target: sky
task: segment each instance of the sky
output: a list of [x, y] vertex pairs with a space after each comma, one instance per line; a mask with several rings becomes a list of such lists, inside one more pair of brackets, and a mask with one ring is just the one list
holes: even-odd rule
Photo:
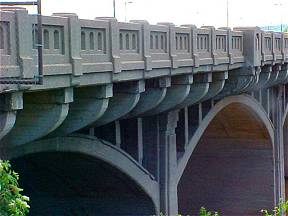
[[[125, 21], [125, 13], [126, 15], [126, 20], [146, 20], [153, 25], [159, 22], [171, 22], [177, 25], [186, 24], [193, 24], [199, 27], [203, 25], [212, 25], [218, 27], [227, 26], [227, 0], [116, 0], [116, 18], [120, 21]], [[229, 16], [229, 27], [242, 26], [256, 26], [281, 25], [281, 19], [283, 24], [288, 24], [288, 0], [228, 0]], [[66, 12], [77, 13], [80, 19], [93, 19], [96, 17], [113, 16], [113, 0], [42, 0], [43, 14], [50, 15], [55, 12]], [[126, 3], [126, 11], [125, 8], [125, 1]]]

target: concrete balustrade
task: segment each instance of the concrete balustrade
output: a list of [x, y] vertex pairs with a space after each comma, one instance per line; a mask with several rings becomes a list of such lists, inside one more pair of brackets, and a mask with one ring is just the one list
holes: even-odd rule
[[[80, 19], [75, 13], [56, 13], [51, 16], [43, 16], [43, 50], [44, 70], [43, 85], [0, 84], [0, 158], [13, 160], [24, 176], [24, 187], [32, 201], [32, 215], [56, 215], [73, 212], [92, 215], [96, 212], [105, 215], [127, 214], [152, 215], [162, 212], [166, 215], [192, 214], [191, 206], [198, 209], [202, 204], [197, 194], [206, 199], [202, 203], [227, 215], [256, 215], [260, 207], [270, 208], [284, 197], [284, 169], [284, 160], [287, 156], [284, 150], [283, 123], [288, 112], [288, 33], [264, 32], [259, 27], [216, 28], [212, 26], [197, 27], [191, 24], [179, 26], [164, 22], [153, 25], [144, 20], [134, 20], [126, 24], [110, 17], [98, 17], [93, 20]], [[38, 77], [37, 28], [37, 17], [20, 8], [3, 8], [0, 14], [0, 79], [33, 79]], [[228, 198], [232, 201], [222, 206], [220, 201]], [[75, 196], [71, 198], [71, 188], [77, 188]], [[52, 194], [46, 194], [46, 189], [50, 190]], [[247, 204], [254, 204], [247, 209]]]
[[[164, 74], [160, 71], [150, 71], [165, 68], [172, 68], [171, 75], [181, 74], [193, 71], [204, 71], [218, 68], [232, 69], [241, 67], [249, 55], [254, 55], [255, 60], [261, 61], [261, 65], [284, 63], [288, 61], [288, 34], [281, 33], [264, 32], [257, 28], [236, 28], [232, 30], [228, 28], [216, 29], [210, 26], [198, 28], [192, 25], [176, 26], [171, 23], [160, 23], [156, 25], [152, 25], [144, 21], [133, 21], [129, 23], [122, 23], [112, 18], [95, 18], [95, 20], [86, 20], [80, 19], [74, 14], [58, 14], [51, 16], [43, 16], [44, 83], [43, 87], [30, 87], [37, 89], [49, 88], [49, 83], [55, 81], [52, 77], [57, 76], [62, 80], [58, 87], [64, 87], [76, 85], [86, 85], [107, 83], [115, 81], [123, 81], [135, 78], [139, 79], [144, 77], [151, 78], [170, 74]], [[32, 78], [37, 75], [37, 60], [36, 39], [37, 32], [36, 17], [28, 14], [25, 10], [1, 10], [1, 78]], [[130, 78], [126, 72], [126, 75], [117, 73], [130, 71]], [[248, 32], [258, 32], [251, 37]], [[254, 60], [252, 66], [258, 66]], [[92, 77], [93, 83], [88, 82]], [[259, 51], [260, 55], [255, 54]], [[67, 80], [71, 75], [71, 79]]]

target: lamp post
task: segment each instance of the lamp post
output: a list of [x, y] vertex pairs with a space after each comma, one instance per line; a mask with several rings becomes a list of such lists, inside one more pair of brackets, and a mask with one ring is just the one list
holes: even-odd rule
[[113, 0], [113, 17], [116, 18], [116, 9], [115, 0]]
[[283, 31], [283, 21], [282, 12], [282, 8], [283, 4], [281, 2], [279, 3], [275, 3], [274, 6], [278, 6], [280, 9], [280, 13], [281, 19], [280, 17], [281, 21], [280, 28], [282, 33]]
[[229, 0], [227, 0], [226, 3], [226, 26], [229, 27]]
[[127, 22], [127, 4], [130, 4], [134, 2], [132, 1], [125, 1], [125, 22]]

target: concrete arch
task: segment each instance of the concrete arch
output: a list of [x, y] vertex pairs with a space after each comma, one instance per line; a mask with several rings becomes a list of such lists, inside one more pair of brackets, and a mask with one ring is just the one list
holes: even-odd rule
[[274, 164], [273, 126], [260, 104], [250, 96], [246, 95], [227, 97], [216, 104], [210, 111], [202, 121], [199, 126], [187, 147], [183, 157], [179, 162], [178, 169], [177, 187], [179, 211], [183, 214], [195, 214], [199, 208], [203, 205], [212, 210], [220, 211], [220, 215], [258, 215], [261, 208], [273, 208], [275, 192]]
[[177, 181], [178, 183], [184, 171], [189, 159], [193, 152], [193, 151], [201, 137], [210, 123], [223, 109], [231, 104], [236, 103], [243, 104], [252, 111], [252, 113], [256, 115], [258, 119], [260, 119], [263, 124], [267, 130], [270, 139], [273, 145], [274, 141], [274, 130], [273, 125], [266, 113], [263, 107], [252, 97], [248, 95], [240, 95], [236, 96], [231, 96], [224, 99], [218, 102], [210, 111], [202, 121], [189, 143], [182, 158], [180, 160], [178, 166]]
[[[149, 207], [153, 205], [153, 215], [159, 211], [159, 200], [158, 193], [155, 193], [159, 188], [157, 183], [147, 170], [146, 170], [140, 165], [129, 155], [108, 142], [92, 137], [78, 134], [67, 137], [58, 137], [45, 140], [41, 140], [18, 147], [7, 151], [6, 158], [9, 159], [16, 160], [19, 158], [29, 157], [38, 154], [41, 159], [41, 153], [56, 154], [66, 154], [68, 158], [73, 158], [75, 154], [91, 158], [101, 162], [110, 167], [109, 169], [121, 174], [122, 178], [128, 179], [129, 186], [137, 188], [145, 198], [146, 203], [150, 201]], [[94, 163], [90, 163], [92, 167]], [[61, 159], [61, 156], [57, 157]], [[94, 215], [102, 214], [99, 213]]]

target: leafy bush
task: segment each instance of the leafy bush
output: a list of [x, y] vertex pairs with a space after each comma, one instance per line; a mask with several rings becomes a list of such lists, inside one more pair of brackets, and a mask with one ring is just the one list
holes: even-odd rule
[[282, 216], [284, 214], [288, 212], [288, 201], [284, 202], [280, 201], [279, 205], [274, 207], [274, 208], [270, 214], [268, 211], [269, 210], [262, 209], [261, 212], [263, 215], [264, 216]]
[[[199, 212], [199, 216], [218, 216], [220, 215], [216, 212], [207, 211], [204, 207], [201, 207]], [[160, 213], [160, 216], [166, 216], [162, 213]], [[174, 216], [183, 216], [180, 214], [176, 215]]]
[[18, 185], [19, 176], [16, 172], [12, 170], [9, 161], [6, 161], [0, 160], [0, 215], [3, 216], [25, 216], [29, 211], [30, 206], [28, 205], [29, 199], [29, 197], [20, 194], [20, 192], [24, 190], [18, 187]]
[[200, 208], [199, 216], [219, 216], [218, 212], [212, 212], [208, 211], [203, 207]]

